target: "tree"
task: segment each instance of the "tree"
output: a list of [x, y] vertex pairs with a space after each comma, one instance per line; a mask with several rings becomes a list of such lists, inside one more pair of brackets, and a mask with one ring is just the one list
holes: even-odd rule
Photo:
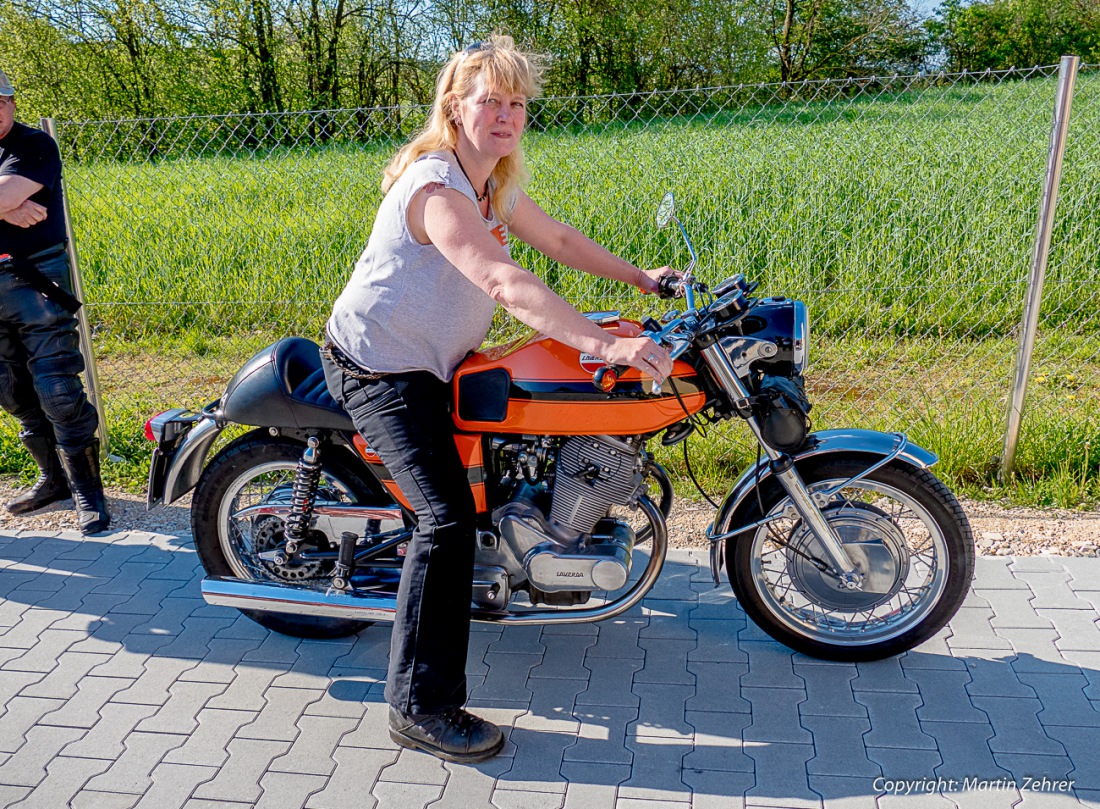
[[281, 79], [281, 52], [285, 47], [283, 33], [271, 0], [209, 0], [195, 7], [189, 22], [190, 29], [201, 34], [207, 48], [237, 63], [239, 70], [237, 77], [238, 101], [231, 107], [236, 111], [280, 111], [285, 109]]
[[1063, 55], [1077, 55], [1088, 61], [1100, 60], [1100, 8], [1094, 0], [980, 0], [965, 6], [961, 0], [949, 0], [938, 11], [940, 19], [935, 29], [951, 70], [979, 70], [1054, 64]]
[[793, 82], [814, 78], [851, 77], [886, 71], [906, 71], [918, 66], [927, 49], [927, 36], [915, 14], [904, 0], [766, 0], [759, 9], [760, 27], [768, 31], [781, 82]]

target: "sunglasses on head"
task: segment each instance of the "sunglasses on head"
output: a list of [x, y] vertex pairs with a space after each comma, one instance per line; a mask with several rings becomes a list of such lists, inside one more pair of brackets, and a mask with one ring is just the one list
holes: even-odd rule
[[462, 51], [464, 56], [465, 56], [481, 50], [485, 50], [491, 47], [491, 43], [482, 41], [478, 41], [470, 45]]

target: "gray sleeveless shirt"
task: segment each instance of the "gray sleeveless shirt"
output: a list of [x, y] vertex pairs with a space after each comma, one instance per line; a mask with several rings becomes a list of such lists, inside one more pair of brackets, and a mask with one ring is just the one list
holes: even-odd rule
[[[412, 163], [389, 190], [379, 208], [366, 248], [357, 261], [351, 279], [338, 298], [326, 328], [332, 341], [357, 364], [380, 374], [425, 370], [448, 382], [464, 356], [481, 345], [488, 331], [496, 305], [489, 295], [465, 277], [432, 244], [420, 245], [408, 229], [407, 210], [414, 195], [430, 182], [461, 191], [476, 204], [476, 193], [450, 152], [432, 152]], [[502, 245], [502, 250], [510, 253], [507, 226], [494, 215], [483, 222]]]

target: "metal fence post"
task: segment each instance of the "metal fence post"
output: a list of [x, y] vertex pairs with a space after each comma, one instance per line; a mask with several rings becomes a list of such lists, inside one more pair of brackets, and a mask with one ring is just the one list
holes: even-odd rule
[[1066, 138], [1074, 88], [1080, 59], [1076, 56], [1063, 56], [1060, 61], [1059, 77], [1048, 154], [1046, 175], [1029, 276], [1028, 290], [1022, 322], [1014, 380], [1000, 465], [1000, 480], [1003, 482], [1013, 477], [1027, 385], [1038, 325], [1039, 313], [1062, 169]]
[[[82, 306], [77, 313], [79, 337], [86, 367], [85, 374], [88, 396], [97, 411], [100, 439], [100, 457], [106, 459], [110, 457], [110, 442], [105, 413], [101, 398], [97, 367], [94, 355], [89, 324], [86, 313], [86, 306]], [[62, 182], [61, 191], [66, 237], [73, 292], [77, 300], [84, 301], [84, 297], [71, 220], [69, 202]], [[41, 118], [42, 129], [54, 139], [60, 149], [61, 144], [57, 137], [53, 118]]]

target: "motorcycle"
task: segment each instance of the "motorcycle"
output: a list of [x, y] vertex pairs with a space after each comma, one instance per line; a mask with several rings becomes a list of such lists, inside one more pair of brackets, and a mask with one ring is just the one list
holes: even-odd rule
[[[681, 277], [661, 280], [661, 296], [683, 300], [684, 309], [638, 323], [605, 311], [587, 315], [616, 336], [646, 335], [669, 349], [675, 369], [662, 385], [537, 334], [472, 354], [458, 367], [453, 380], [455, 438], [479, 512], [472, 600], [475, 620], [508, 624], [589, 622], [615, 617], [639, 603], [657, 582], [666, 554], [673, 489], [668, 475], [648, 451], [649, 441], [677, 445], [707, 423], [739, 418], [757, 440], [761, 453], [724, 497], [708, 532], [711, 573], [716, 587], [723, 567], [745, 613], [773, 638], [806, 655], [844, 661], [872, 660], [910, 650], [940, 630], [962, 605], [975, 568], [973, 539], [965, 514], [949, 489], [928, 470], [938, 458], [900, 434], [853, 429], [810, 431], [803, 375], [811, 336], [806, 305], [783, 297], [753, 297], [757, 285], [738, 274], [709, 289], [693, 273], [699, 257], [668, 193], [658, 207], [657, 226], [676, 224], [692, 259]], [[232, 378], [223, 396], [195, 414], [179, 407], [149, 419], [145, 434], [156, 443], [150, 468], [148, 504], [172, 503], [193, 489], [192, 528], [196, 550], [206, 573], [201, 592], [208, 603], [233, 607], [270, 629], [300, 637], [340, 637], [393, 617], [403, 552], [415, 522], [411, 508], [392, 475], [327, 391], [315, 342], [288, 337], [257, 353]], [[207, 459], [214, 442], [229, 424], [255, 427]]]

